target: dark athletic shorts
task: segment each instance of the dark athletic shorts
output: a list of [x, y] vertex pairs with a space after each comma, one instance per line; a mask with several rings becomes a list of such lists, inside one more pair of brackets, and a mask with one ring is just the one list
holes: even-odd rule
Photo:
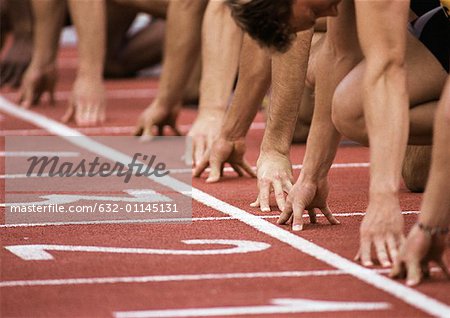
[[433, 54], [439, 61], [445, 70], [449, 73], [450, 63], [450, 20], [446, 15], [443, 8], [440, 6], [429, 11], [410, 23], [409, 28], [410, 32], [420, 40]]

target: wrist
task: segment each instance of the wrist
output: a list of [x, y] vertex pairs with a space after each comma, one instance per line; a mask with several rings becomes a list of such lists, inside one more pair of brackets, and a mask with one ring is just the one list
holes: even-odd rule
[[210, 106], [212, 107], [200, 107], [199, 110], [198, 114], [198, 118], [201, 118], [213, 120], [221, 120], [224, 118], [225, 112], [225, 107], [216, 107]]
[[449, 226], [442, 226], [430, 225], [423, 222], [419, 221], [416, 225], [420, 231], [421, 231], [430, 237], [437, 236], [444, 236], [448, 234], [449, 232]]
[[102, 81], [103, 81], [103, 67], [89, 67], [82, 65], [81, 64], [77, 72], [77, 79], [87, 80]]
[[269, 135], [266, 129], [266, 133], [261, 144], [261, 151], [263, 151], [267, 153], [271, 153], [272, 152], [281, 154], [287, 156], [289, 156], [290, 152], [290, 142], [285, 142], [282, 137], [276, 138], [275, 138]]

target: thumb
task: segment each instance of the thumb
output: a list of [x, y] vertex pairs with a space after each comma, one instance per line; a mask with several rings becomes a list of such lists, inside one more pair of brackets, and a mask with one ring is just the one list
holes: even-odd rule
[[422, 278], [422, 274], [421, 267], [419, 261], [415, 260], [411, 260], [406, 263], [407, 271], [407, 277], [406, 284], [409, 286], [414, 286], [420, 283], [420, 282]]
[[208, 183], [213, 183], [219, 181], [220, 179], [222, 167], [222, 165], [220, 161], [216, 159], [212, 159], [211, 161], [210, 159], [210, 172], [208, 177], [206, 181]]

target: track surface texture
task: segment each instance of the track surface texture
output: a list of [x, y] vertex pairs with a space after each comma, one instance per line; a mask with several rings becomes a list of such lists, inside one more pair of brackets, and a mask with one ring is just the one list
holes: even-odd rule
[[[293, 317], [420, 317], [435, 316], [450, 317], [450, 290], [440, 271], [434, 271], [431, 279], [414, 289], [403, 286], [404, 281], [391, 281], [380, 267], [366, 269], [352, 261], [358, 247], [360, 223], [367, 204], [369, 175], [368, 163], [369, 159], [368, 149], [349, 143], [342, 143], [330, 175], [331, 190], [329, 200], [330, 207], [342, 224], [330, 227], [322, 216], [318, 218], [318, 224], [307, 224], [301, 233], [292, 233], [288, 226], [276, 225], [277, 209], [273, 205], [272, 212], [262, 213], [249, 205], [257, 196], [256, 180], [246, 177], [238, 178], [233, 172], [227, 171], [223, 180], [216, 184], [205, 184], [205, 176], [193, 180], [193, 221], [188, 224], [68, 224], [37, 226], [10, 226], [4, 224], [4, 206], [1, 210], [0, 243], [0, 317]], [[108, 93], [107, 123], [102, 127], [80, 128], [70, 125], [57, 130], [41, 122], [31, 122], [28, 115], [39, 114], [57, 123], [64, 113], [75, 73], [76, 52], [66, 48], [60, 56], [60, 78], [57, 88], [57, 104], [53, 107], [44, 102], [26, 112], [7, 102], [16, 103], [18, 94], [7, 88], [2, 89], [0, 107], [1, 145], [4, 149], [4, 137], [16, 135], [25, 136], [53, 135], [62, 138], [72, 128], [86, 136], [105, 135], [130, 136], [138, 116], [157, 94], [158, 78], [105, 81]], [[407, 230], [415, 223], [422, 195], [411, 193], [402, 185], [400, 196]], [[51, 260], [26, 260], [11, 251], [10, 247], [23, 245], [52, 245], [54, 250], [47, 246]], [[259, 114], [248, 136], [247, 159], [255, 166], [263, 131], [263, 116]], [[195, 118], [196, 109], [184, 108], [179, 118], [180, 129], [186, 133]], [[204, 251], [193, 255], [138, 253], [137, 249]], [[297, 177], [305, 149], [304, 145], [293, 145], [292, 157]], [[232, 249], [234, 245], [228, 240], [237, 241], [254, 249], [223, 254], [207, 251]], [[4, 167], [5, 155], [0, 157], [0, 182], [3, 190], [6, 177]], [[203, 244], [185, 244], [184, 240], [202, 240]], [[95, 247], [110, 247], [105, 251], [100, 251]], [[87, 252], [86, 246], [94, 248]], [[50, 181], [43, 178], [43, 184]]]

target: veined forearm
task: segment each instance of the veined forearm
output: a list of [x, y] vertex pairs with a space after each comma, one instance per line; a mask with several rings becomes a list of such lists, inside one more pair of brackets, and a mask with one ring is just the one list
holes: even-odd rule
[[429, 179], [422, 203], [421, 212], [419, 219], [422, 223], [431, 226], [445, 227], [450, 225], [450, 197], [448, 194], [448, 184], [450, 177], [450, 120], [445, 116], [446, 110], [450, 108], [450, 77], [449, 77], [440, 100], [435, 116], [434, 127], [434, 142], [431, 167], [430, 172]]
[[281, 55], [274, 55], [272, 58], [272, 99], [268, 114], [267, 125], [261, 149], [265, 151], [277, 151], [284, 154], [288, 154], [291, 144], [305, 83], [310, 48], [313, 31], [313, 29], [298, 33], [297, 38], [289, 51]]
[[78, 73], [79, 76], [84, 76], [101, 78], [103, 74], [106, 40], [106, 7], [105, 0], [69, 0], [69, 4], [72, 18], [74, 22], [78, 35], [79, 64]]
[[371, 171], [370, 192], [374, 195], [381, 193], [397, 193], [400, 184], [401, 172], [401, 168], [406, 148], [409, 128], [408, 123], [408, 113], [409, 107], [408, 96], [406, 88], [406, 71], [402, 65], [394, 65], [384, 68], [383, 72], [377, 74], [375, 66], [370, 70], [371, 66], [368, 61], [368, 70], [365, 77], [363, 86], [364, 94], [364, 110], [369, 138], [370, 150]]
[[59, 42], [59, 38], [64, 22], [66, 8], [65, 1], [55, 0], [33, 0], [32, 3], [34, 18], [34, 46], [32, 60], [32, 65], [39, 67], [44, 67], [55, 62]]
[[222, 129], [221, 135], [230, 140], [238, 139], [244, 137], [247, 133], [250, 126], [255, 116], [270, 85], [271, 63], [271, 59], [269, 53], [258, 46], [258, 44], [245, 34], [240, 57], [240, 67], [239, 78], [232, 103], [226, 115]]

